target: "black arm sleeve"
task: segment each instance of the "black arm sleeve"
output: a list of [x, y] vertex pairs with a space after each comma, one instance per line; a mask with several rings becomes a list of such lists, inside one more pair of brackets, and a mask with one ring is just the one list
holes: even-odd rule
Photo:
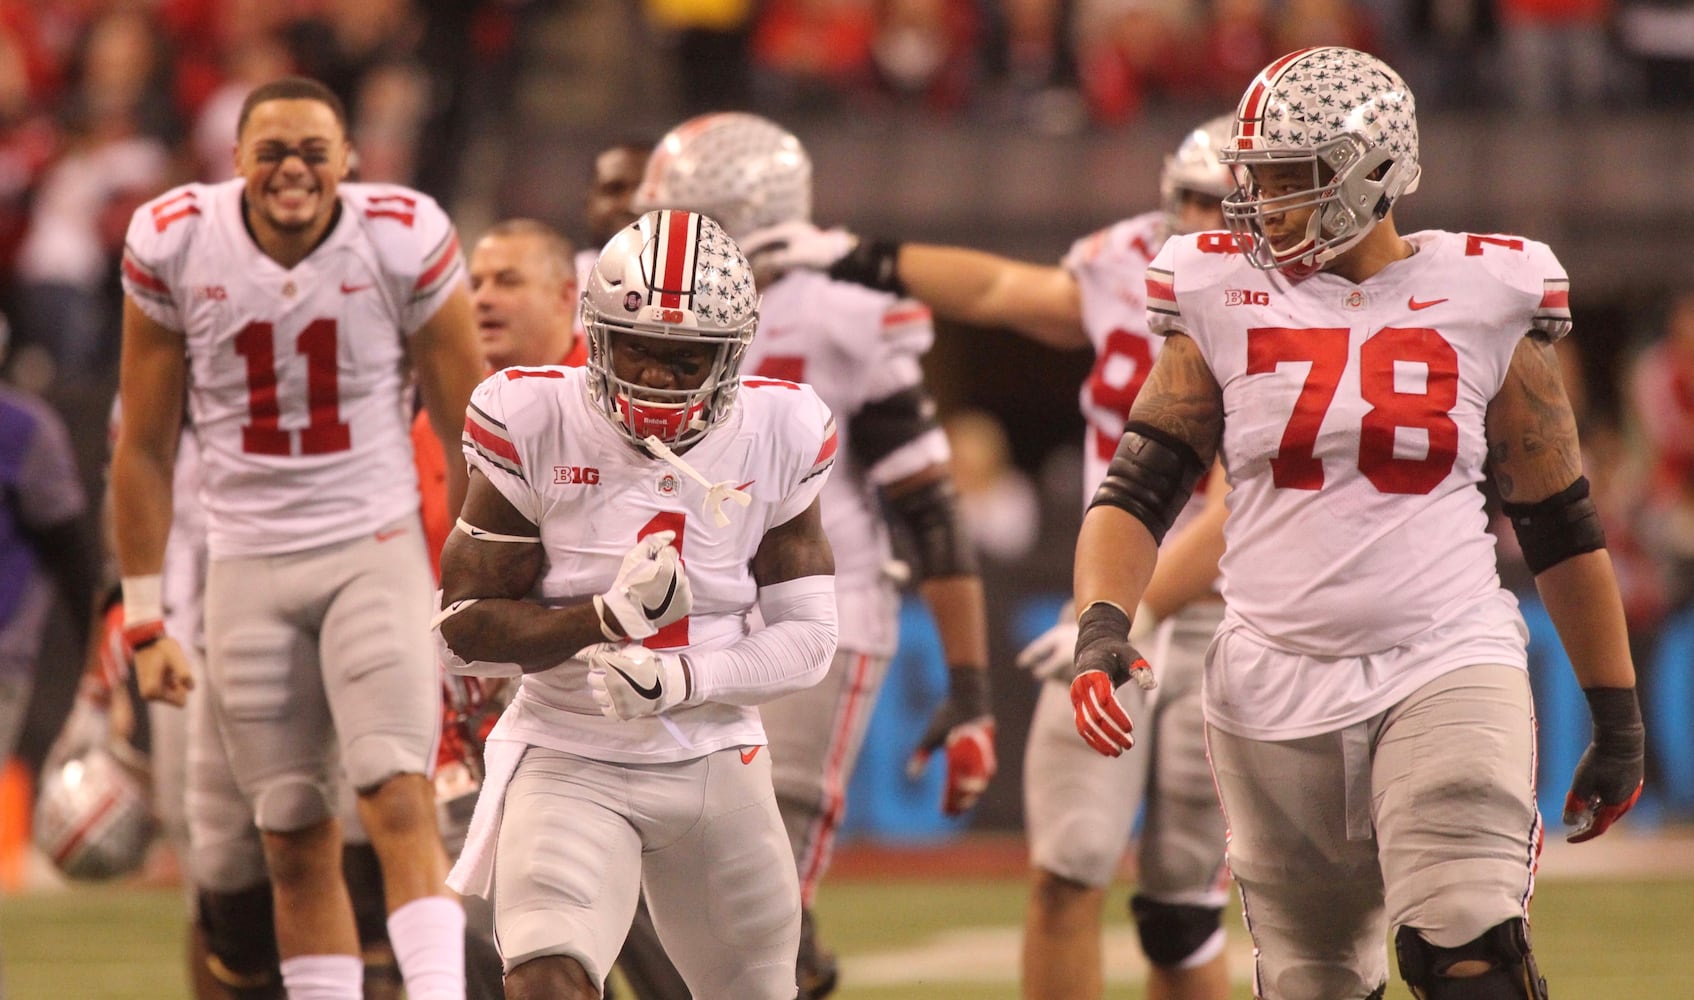
[[1124, 510], [1144, 523], [1159, 544], [1191, 495], [1196, 484], [1206, 470], [1194, 449], [1185, 442], [1147, 423], [1130, 421], [1090, 506], [1111, 505]]
[[867, 471], [898, 449], [940, 426], [936, 416], [936, 406], [922, 385], [914, 386], [868, 404], [849, 419], [849, 447], [857, 463]]
[[895, 496], [885, 496], [885, 503], [890, 513], [901, 521], [908, 530], [917, 549], [918, 577], [924, 579], [977, 575], [978, 569], [975, 550], [965, 530], [959, 514], [957, 496], [951, 477], [946, 476]]
[[1580, 476], [1566, 489], [1541, 501], [1529, 504], [1503, 503], [1503, 512], [1510, 520], [1529, 568], [1536, 575], [1574, 556], [1605, 548], [1605, 538], [1597, 510], [1590, 496], [1590, 484], [1585, 476]]

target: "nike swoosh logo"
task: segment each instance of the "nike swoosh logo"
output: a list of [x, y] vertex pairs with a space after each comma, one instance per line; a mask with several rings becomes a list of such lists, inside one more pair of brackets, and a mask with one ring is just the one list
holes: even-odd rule
[[754, 746], [739, 751], [743, 765], [751, 764], [762, 747], [760, 746]]
[[743, 483], [736, 487], [736, 490], [741, 491], [745, 491], [750, 486], [754, 484], [757, 480], [750, 480]]
[[406, 530], [405, 528], [382, 531], [378, 531], [375, 536], [378, 542], [385, 542], [405, 534]]
[[369, 283], [361, 285], [350, 285], [344, 282], [340, 286], [340, 290], [342, 294], [350, 294], [371, 288], [374, 285]]
[[657, 700], [661, 693], [661, 683], [656, 679], [650, 687], [645, 687], [639, 684], [627, 673], [620, 668], [614, 666], [612, 669], [620, 675], [635, 691], [648, 700]]
[[643, 606], [643, 610], [649, 618], [655, 618], [662, 617], [668, 609], [674, 597], [676, 590], [676, 578], [674, 574], [670, 581], [670, 585], [664, 597], [657, 608]]
[[1420, 302], [1413, 297], [1409, 297], [1408, 302], [1408, 309], [1415, 311], [1426, 309], [1449, 301], [1449, 298], [1444, 298]]

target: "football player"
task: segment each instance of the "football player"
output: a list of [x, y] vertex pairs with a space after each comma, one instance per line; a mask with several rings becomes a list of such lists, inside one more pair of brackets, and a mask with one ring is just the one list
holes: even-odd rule
[[[443, 442], [453, 438], [479, 366], [456, 234], [442, 210], [424, 194], [397, 186], [342, 183], [350, 163], [345, 111], [333, 93], [315, 81], [290, 77], [255, 88], [242, 107], [234, 156], [240, 177], [221, 184], [180, 186], [137, 210], [130, 224], [122, 268], [126, 296], [120, 386], [125, 416], [111, 467], [118, 549], [124, 577], [125, 628], [143, 695], [182, 705], [196, 678], [162, 617], [159, 572], [171, 521], [171, 472], [185, 408], [200, 446], [209, 553], [205, 598], [208, 699], [228, 752], [231, 772], [263, 835], [285, 988], [326, 998], [360, 997], [363, 977], [353, 913], [341, 875], [341, 832], [335, 816], [336, 757], [358, 796], [358, 811], [381, 861], [390, 933], [409, 994], [416, 999], [463, 995], [462, 909], [442, 883], [446, 868], [429, 779], [440, 720], [438, 682], [427, 636], [431, 583], [406, 422], [409, 369]], [[463, 494], [463, 469], [450, 468], [450, 510]]]
[[[1229, 988], [1221, 916], [1227, 893], [1223, 869], [1224, 827], [1205, 761], [1199, 685], [1201, 662], [1223, 611], [1214, 587], [1223, 513], [1221, 484], [1182, 513], [1186, 550], [1166, 560], [1137, 617], [1140, 630], [1162, 654], [1160, 696], [1137, 705], [1143, 752], [1106, 760], [1076, 737], [1069, 691], [1076, 631], [1074, 610], [1067, 605], [1058, 624], [1023, 650], [1018, 662], [1044, 680], [1025, 753], [1025, 812], [1033, 876], [1024, 929], [1021, 991], [1030, 1000], [1089, 1000], [1103, 994], [1102, 909], [1139, 809], [1145, 813], [1138, 854], [1140, 881], [1130, 906], [1149, 965], [1148, 995], [1156, 1000], [1222, 1000]], [[965, 248], [862, 239], [842, 230], [820, 231], [804, 222], [773, 226], [748, 240], [754, 260], [777, 269], [818, 268], [837, 278], [915, 297], [949, 320], [1005, 328], [1058, 349], [1093, 348], [1096, 361], [1079, 394], [1085, 423], [1085, 496], [1101, 481], [1131, 406], [1161, 346], [1145, 320], [1145, 268], [1170, 235], [1222, 228], [1221, 202], [1234, 183], [1218, 157], [1233, 119], [1222, 115], [1189, 132], [1162, 166], [1159, 209], [1125, 219], [1077, 241], [1059, 266], [1035, 265]]]
[[[736, 244], [710, 218], [684, 211], [648, 212], [606, 244], [582, 294], [590, 345], [586, 368], [510, 368], [481, 383], [466, 416], [464, 453], [473, 469], [468, 499], [442, 557], [443, 606], [434, 623], [444, 661], [456, 672], [522, 677], [517, 694], [488, 740], [486, 779], [452, 886], [492, 900], [510, 998], [598, 998], [643, 891], [664, 945], [695, 996], [793, 1000], [800, 893], [771, 782], [772, 759], [755, 705], [819, 681], [835, 648], [834, 564], [817, 500], [838, 452], [835, 422], [814, 391], [791, 382], [738, 376], [760, 314], [752, 273]], [[755, 608], [764, 627], [749, 631]]]
[[1598, 837], [1632, 807], [1642, 788], [1644, 736], [1621, 601], [1580, 460], [1576, 428], [1552, 345], [1571, 329], [1566, 272], [1547, 245], [1514, 235], [1398, 231], [1392, 209], [1421, 179], [1415, 102], [1403, 79], [1375, 56], [1328, 46], [1291, 52], [1265, 67], [1242, 96], [1222, 159], [1244, 171], [1223, 207], [1230, 230], [1171, 239], [1146, 271], [1150, 325], [1166, 339], [1082, 527], [1076, 550], [1077, 669], [1071, 690], [1079, 732], [1104, 755], [1129, 749], [1135, 700], [1117, 692], [1147, 686], [1158, 673], [1127, 636], [1161, 538], [1216, 455], [1232, 482], [1222, 572], [1227, 611], [1204, 667], [1205, 732], [1229, 830], [1229, 860], [1255, 946], [1255, 995], [1266, 1000], [1384, 996], [1388, 974], [1385, 941], [1392, 933], [1401, 976], [1420, 1000], [1545, 1000], [1526, 921], [1543, 828], [1535, 805], [1535, 726], [1522, 621], [1514, 595], [1501, 587], [1479, 487], [1487, 466], [1593, 713], [1593, 742], [1577, 766], [1564, 811], [1574, 843]]
[[[808, 918], [800, 957], [802, 997], [824, 997], [834, 987], [834, 962], [816, 944], [809, 913], [815, 891], [828, 866], [850, 779], [883, 678], [897, 644], [899, 589], [890, 541], [890, 520], [903, 526], [914, 544], [918, 589], [935, 619], [949, 676], [948, 693], [916, 742], [907, 770], [917, 774], [935, 751], [946, 756], [946, 780], [940, 807], [947, 816], [965, 813], [985, 790], [995, 771], [985, 615], [974, 550], [960, 519], [947, 442], [919, 366], [934, 337], [929, 310], [915, 302], [806, 271], [794, 271], [765, 282], [760, 334], [745, 360], [753, 375], [811, 384], [840, 420], [846, 466], [826, 490], [823, 519], [837, 558], [837, 603], [843, 637], [827, 678], [813, 689], [766, 705], [762, 713], [774, 750], [776, 787], [799, 871]], [[677, 126], [656, 145], [635, 198], [637, 208], [680, 207], [711, 214], [737, 239], [780, 223], [806, 223], [811, 217], [811, 162], [799, 139], [769, 120], [743, 112], [702, 115]]]

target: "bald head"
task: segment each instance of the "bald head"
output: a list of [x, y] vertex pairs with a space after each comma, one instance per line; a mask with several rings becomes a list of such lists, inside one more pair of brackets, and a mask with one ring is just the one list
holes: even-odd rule
[[478, 241], [471, 254], [469, 269], [473, 304], [481, 345], [490, 368], [559, 364], [573, 349], [577, 294], [573, 244], [552, 227], [533, 219], [513, 219], [496, 224]]

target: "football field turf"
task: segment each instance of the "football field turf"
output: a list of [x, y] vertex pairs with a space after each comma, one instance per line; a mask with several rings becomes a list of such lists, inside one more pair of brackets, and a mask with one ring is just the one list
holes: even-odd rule
[[[874, 877], [860, 869], [824, 886], [817, 905], [825, 940], [843, 957], [844, 981], [838, 1000], [1011, 1000], [1017, 996], [1018, 927], [1025, 898], [1020, 872], [998, 877]], [[173, 888], [110, 884], [0, 898], [0, 949], [9, 1000], [176, 1000], [183, 997], [181, 895]], [[1623, 998], [1694, 998], [1694, 969], [1686, 959], [1689, 928], [1694, 927], [1694, 875], [1672, 863], [1673, 874], [1631, 873], [1622, 877], [1542, 878], [1532, 912], [1537, 952], [1555, 1000], [1619, 1000]], [[1108, 933], [1108, 999], [1141, 998], [1139, 960], [1119, 889], [1112, 894]], [[1237, 980], [1236, 997], [1246, 1000], [1249, 953], [1232, 903], [1231, 965]], [[1396, 980], [1387, 995], [1405, 1000], [1409, 995]], [[1688, 850], [1688, 841], [1677, 841], [1672, 849]]]

